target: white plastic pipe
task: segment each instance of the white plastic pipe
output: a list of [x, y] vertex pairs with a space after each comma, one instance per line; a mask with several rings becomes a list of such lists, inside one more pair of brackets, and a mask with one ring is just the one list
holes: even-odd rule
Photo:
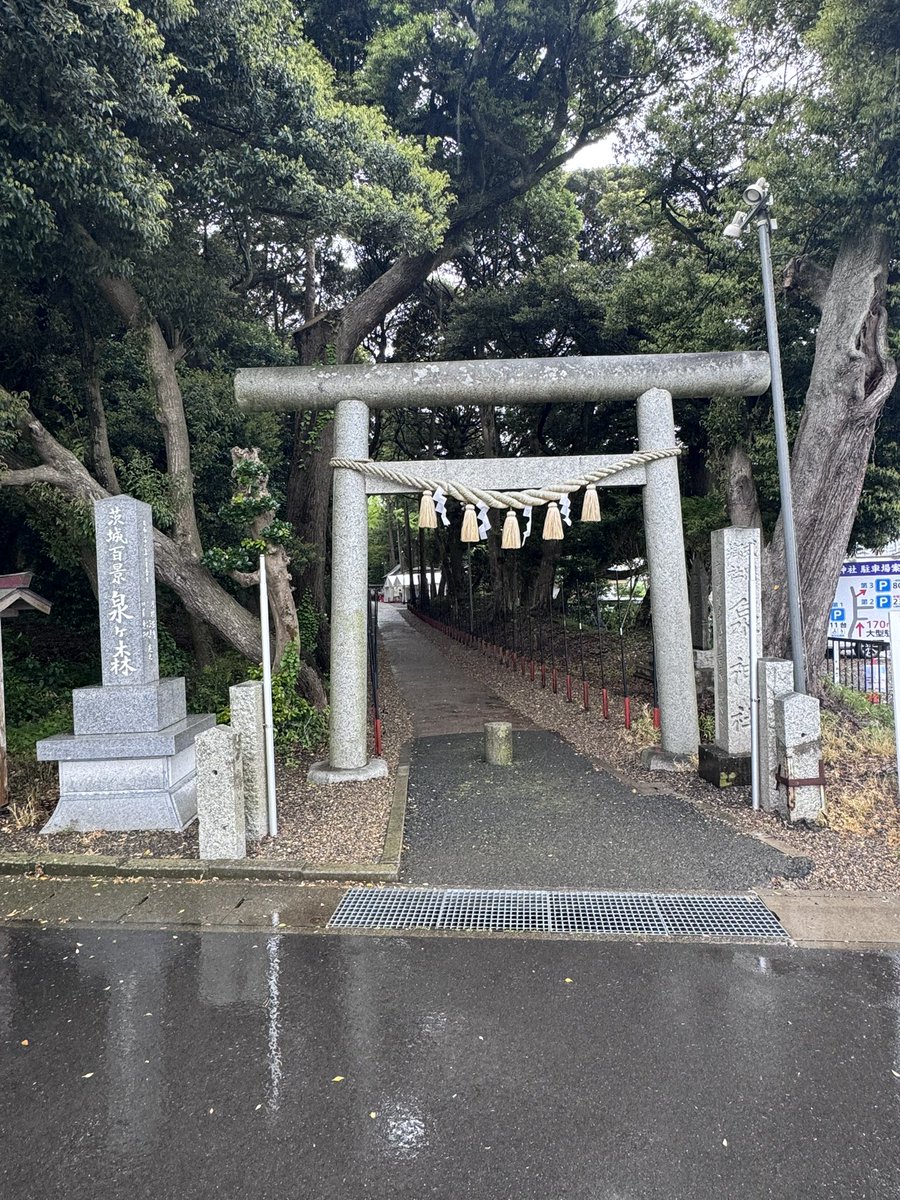
[[754, 550], [752, 544], [748, 549], [749, 666], [750, 682], [750, 744], [751, 766], [751, 801], [753, 810], [758, 811], [761, 806], [760, 796], [761, 792], [760, 767], [759, 722], [758, 649], [756, 623], [754, 616], [758, 600], [756, 593], [756, 568]]
[[266, 565], [265, 556], [261, 554], [259, 562], [261, 638], [262, 644], [263, 696], [268, 831], [270, 836], [275, 837], [278, 832], [275, 778], [274, 728], [273, 715], [269, 610]]

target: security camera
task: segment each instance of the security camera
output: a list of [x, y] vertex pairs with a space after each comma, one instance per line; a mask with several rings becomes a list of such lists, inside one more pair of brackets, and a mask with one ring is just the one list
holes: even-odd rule
[[768, 185], [766, 180], [761, 176], [755, 183], [748, 186], [743, 193], [743, 197], [746, 202], [751, 205], [756, 205], [768, 199]]
[[749, 212], [738, 211], [730, 222], [723, 231], [724, 236], [734, 239], [739, 239], [742, 235], [746, 224], [749, 218]]

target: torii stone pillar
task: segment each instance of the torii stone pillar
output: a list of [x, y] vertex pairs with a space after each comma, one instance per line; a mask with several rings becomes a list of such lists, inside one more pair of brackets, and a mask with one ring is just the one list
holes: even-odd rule
[[[677, 459], [672, 457], [647, 464], [643, 499], [646, 547], [660, 716], [662, 750], [670, 754], [692, 756], [698, 752], [699, 733], [690, 614]], [[674, 447], [676, 443], [672, 398], [669, 392], [656, 388], [643, 392], [637, 402], [639, 449], [643, 451]]]
[[[606, 399], [637, 400], [640, 450], [675, 447], [672, 396], [695, 398], [711, 394], [758, 395], [770, 384], [769, 356], [761, 352], [563, 358], [245, 369], [238, 372], [234, 388], [240, 407], [253, 410], [335, 410], [334, 457], [355, 460], [368, 458], [368, 415], [371, 408], [594, 402]], [[341, 468], [334, 471], [332, 560], [331, 711], [329, 761], [314, 765], [309, 778], [326, 784], [385, 775], [383, 759], [367, 760], [367, 494], [404, 489], [368, 486], [361, 473]], [[693, 659], [677, 465], [673, 457], [634, 469], [627, 485], [644, 485], [646, 537], [658, 675], [663, 750], [676, 755], [694, 755], [699, 741]], [[537, 486], [547, 478], [527, 479], [531, 471], [553, 469], [553, 478], [577, 477], [581, 460], [519, 459], [403, 464], [434, 477], [442, 469], [466, 474], [468, 482], [498, 491]]]
[[[329, 761], [314, 764], [309, 773], [310, 781], [322, 783], [378, 778], [388, 775], [387, 763], [381, 758], [367, 759], [367, 716], [368, 516], [365, 477], [351, 470], [335, 468], [333, 484], [333, 508], [330, 669], [331, 687]], [[358, 460], [368, 459], [369, 407], [363, 400], [344, 398], [335, 406], [334, 457]]]

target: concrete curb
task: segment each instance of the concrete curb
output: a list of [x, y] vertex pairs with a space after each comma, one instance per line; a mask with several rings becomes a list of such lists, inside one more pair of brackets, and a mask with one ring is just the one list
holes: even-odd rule
[[65, 853], [32, 854], [0, 853], [0, 875], [40, 874], [55, 877], [146, 878], [203, 880], [217, 879], [226, 880], [304, 882], [316, 881], [374, 883], [397, 882], [406, 814], [411, 745], [407, 742], [401, 750], [383, 852], [378, 863], [345, 864], [341, 863], [307, 864], [275, 859], [204, 860], [184, 858], [153, 858]]
[[861, 950], [895, 950], [900, 948], [900, 894], [881, 892], [842, 892], [831, 890], [811, 891], [792, 891], [758, 888], [754, 892], [778, 919], [798, 947]]

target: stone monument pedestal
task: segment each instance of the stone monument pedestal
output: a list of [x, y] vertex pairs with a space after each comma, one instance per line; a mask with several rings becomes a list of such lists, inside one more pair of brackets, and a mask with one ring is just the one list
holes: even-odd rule
[[194, 737], [216, 723], [214, 714], [187, 715], [184, 678], [159, 679], [152, 519], [149, 506], [125, 495], [94, 501], [98, 575], [103, 686], [77, 689], [73, 692], [74, 733], [50, 737], [37, 742], [37, 760], [59, 762], [60, 801], [42, 833], [70, 830], [181, 830], [197, 816]]
[[705, 780], [715, 786], [723, 789], [732, 786], [751, 786], [751, 758], [749, 753], [735, 753], [715, 744], [701, 744], [699, 751], [698, 774]]
[[[43, 739], [37, 746], [38, 760], [59, 762], [60, 801], [41, 833], [95, 830], [183, 830], [197, 815], [194, 739], [198, 733], [215, 725], [215, 714], [189, 716], [183, 713], [181, 718], [156, 730], [123, 731], [107, 734], [79, 731], [76, 719], [76, 732]], [[171, 679], [160, 682], [180, 685], [183, 697], [184, 679]]]

